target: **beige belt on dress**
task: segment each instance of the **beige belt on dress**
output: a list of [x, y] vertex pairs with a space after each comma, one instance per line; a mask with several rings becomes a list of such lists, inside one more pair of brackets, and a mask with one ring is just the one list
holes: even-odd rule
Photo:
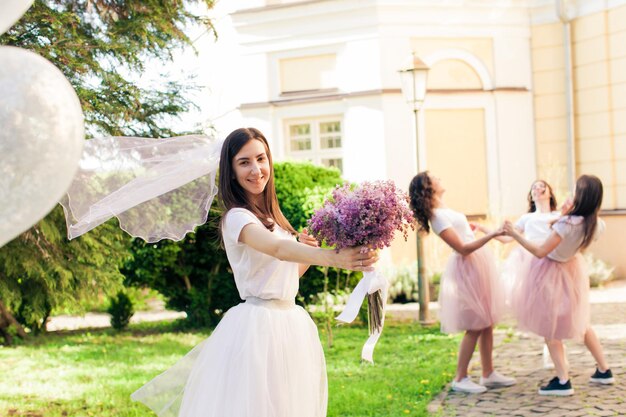
[[295, 300], [290, 300], [268, 299], [263, 299], [256, 297], [249, 296], [245, 300], [246, 303], [249, 303], [254, 305], [261, 306], [268, 308], [279, 309], [289, 309], [295, 307]]

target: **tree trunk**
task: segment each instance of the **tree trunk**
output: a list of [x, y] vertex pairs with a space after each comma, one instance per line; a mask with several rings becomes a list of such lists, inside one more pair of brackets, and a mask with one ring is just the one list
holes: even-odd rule
[[12, 337], [8, 331], [5, 329], [8, 329], [9, 325], [9, 323], [4, 319], [3, 315], [0, 314], [0, 337], [1, 335], [5, 342], [6, 346], [12, 345], [12, 341], [13, 341]]
[[47, 331], [47, 326], [52, 310], [48, 302], [46, 302], [46, 310], [44, 316], [42, 320], [41, 328], [41, 332], [46, 333]]
[[185, 285], [187, 292], [191, 291], [192, 287], [188, 276], [186, 275], [185, 274], [182, 278]]
[[8, 326], [5, 327], [5, 323], [0, 323], [0, 334], [3, 338], [5, 342], [4, 344], [7, 346], [11, 346], [13, 343], [13, 339], [10, 333], [6, 330]]
[[18, 336], [23, 339], [27, 338], [27, 334], [24, 329], [17, 321], [0, 300], [0, 324], [2, 324], [1, 328], [1, 332], [6, 342], [9, 344], [13, 341], [10, 335], [7, 330], [11, 325], [15, 326]]

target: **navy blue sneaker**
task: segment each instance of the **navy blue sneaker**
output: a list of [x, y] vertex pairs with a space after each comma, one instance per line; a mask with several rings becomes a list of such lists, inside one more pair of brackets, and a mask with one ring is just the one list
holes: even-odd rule
[[600, 372], [598, 368], [596, 366], [596, 370], [595, 373], [591, 376], [590, 381], [590, 382], [594, 383], [605, 384], [612, 384], [615, 382], [615, 378], [614, 378], [610, 369], [608, 369], [604, 372]]
[[554, 377], [547, 385], [541, 387], [538, 392], [540, 395], [561, 396], [570, 396], [574, 394], [574, 392], [569, 379], [565, 384], [561, 384], [558, 377]]

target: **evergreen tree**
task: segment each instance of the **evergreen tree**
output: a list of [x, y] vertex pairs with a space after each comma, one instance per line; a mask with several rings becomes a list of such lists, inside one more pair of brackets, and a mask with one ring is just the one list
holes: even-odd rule
[[[45, 218], [32, 228], [0, 249], [0, 301], [14, 314], [16, 319], [36, 333], [45, 330], [46, 321], [53, 309], [69, 306], [76, 308], [82, 301], [97, 298], [101, 293], [114, 294], [121, 289], [124, 278], [119, 269], [124, 262], [128, 260], [130, 240], [118, 227], [114, 222], [109, 222], [73, 241], [68, 241], [65, 235], [64, 214], [61, 208], [57, 207]], [[12, 333], [5, 329], [6, 334]]]
[[[12, 45], [33, 51], [49, 60], [63, 72], [77, 92], [85, 117], [88, 135], [115, 135], [157, 137], [172, 136], [184, 132], [174, 132], [167, 124], [172, 118], [194, 106], [185, 98], [185, 91], [194, 88], [192, 84], [167, 81], [158, 86], [139, 86], [136, 81], [145, 69], [146, 63], [158, 60], [164, 63], [172, 60], [173, 52], [192, 43], [184, 29], [190, 25], [203, 25], [207, 31], [213, 32], [211, 21], [193, 12], [192, 7], [199, 5], [211, 8], [214, 0], [57, 0], [36, 0], [28, 12], [6, 33], [0, 37], [0, 45]], [[47, 318], [53, 309], [104, 293], [114, 294], [121, 288], [123, 279], [119, 269], [128, 259], [131, 241], [112, 221], [71, 242], [65, 236], [65, 223], [61, 208], [57, 207], [42, 221], [0, 249], [0, 335], [10, 344], [13, 334], [24, 338], [25, 332], [14, 319], [35, 331], [44, 330]]]
[[210, 21], [189, 11], [193, 3], [202, 3], [208, 7], [212, 6], [213, 0], [43, 0], [36, 0], [26, 14], [5, 34], [0, 37], [0, 44], [12, 45], [33, 51], [55, 64], [68, 79], [75, 89], [81, 102], [88, 131], [93, 136], [98, 135], [164, 137], [181, 134], [168, 128], [163, 121], [189, 109], [192, 105], [183, 94], [194, 85], [163, 81], [163, 85], [140, 87], [136, 81], [149, 62], [159, 61], [163, 63], [171, 61], [173, 52], [191, 43], [183, 28], [189, 25], [204, 25], [208, 31], [213, 31]]

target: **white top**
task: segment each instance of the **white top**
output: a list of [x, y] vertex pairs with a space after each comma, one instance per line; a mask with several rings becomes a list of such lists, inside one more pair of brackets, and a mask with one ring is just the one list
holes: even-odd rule
[[522, 215], [515, 224], [515, 227], [523, 232], [526, 239], [535, 242], [543, 242], [551, 233], [551, 223], [557, 220], [561, 216], [560, 212], [556, 211], [545, 213], [535, 211], [533, 212]]
[[[248, 210], [241, 208], [233, 208], [226, 213], [222, 226], [222, 233], [227, 257], [233, 272], [237, 288], [242, 300], [252, 296], [263, 299], [294, 300], [297, 293], [299, 284], [299, 267], [297, 263], [283, 261], [260, 252], [243, 243], [239, 243], [239, 236], [244, 226], [255, 223], [264, 227], [261, 221]], [[295, 239], [290, 233], [275, 225], [273, 233], [285, 239]]]
[[[556, 232], [562, 239], [558, 246], [546, 256], [551, 259], [560, 262], [566, 262], [576, 255], [582, 242], [584, 235], [584, 217], [580, 216], [564, 216], [552, 226], [552, 230]], [[605, 227], [605, 222], [598, 218], [597, 226], [594, 236], [594, 240], [598, 238], [604, 231]]]
[[433, 231], [438, 235], [445, 230], [449, 228], [453, 228], [463, 242], [466, 243], [474, 240], [475, 238], [468, 221], [465, 215], [448, 208], [435, 208], [433, 211], [433, 215], [430, 221]]

